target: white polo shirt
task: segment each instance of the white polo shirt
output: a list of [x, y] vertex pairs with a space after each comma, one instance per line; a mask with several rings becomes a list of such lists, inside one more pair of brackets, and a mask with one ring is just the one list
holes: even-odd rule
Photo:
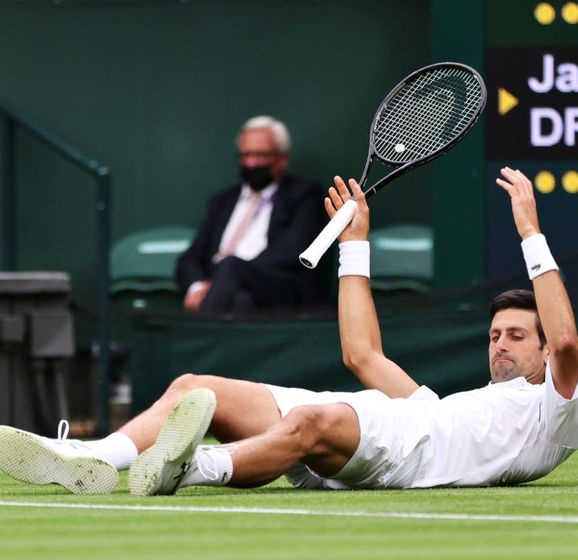
[[457, 393], [442, 399], [423, 385], [409, 399], [391, 399], [379, 391], [371, 390], [354, 393], [315, 392], [269, 386], [283, 416], [298, 405], [344, 402], [355, 410], [360, 424], [361, 439], [357, 451], [341, 471], [329, 479], [320, 478], [299, 464], [288, 477], [296, 486], [338, 488], [422, 488], [440, 486], [483, 486], [521, 483], [542, 477], [566, 459], [578, 446], [578, 386], [572, 399], [568, 400], [559, 395], [554, 387], [550, 367], [548, 363], [545, 384], [532, 385], [522, 378], [495, 384], [491, 383], [480, 389]]
[[545, 384], [537, 385], [528, 383], [525, 378], [517, 378], [507, 382], [491, 383], [481, 389], [454, 394], [428, 404], [429, 444], [424, 449], [424, 463], [409, 487], [503, 485], [530, 481], [544, 476], [569, 457], [578, 446], [578, 387], [570, 400], [563, 398], [554, 388], [550, 366], [547, 364]]

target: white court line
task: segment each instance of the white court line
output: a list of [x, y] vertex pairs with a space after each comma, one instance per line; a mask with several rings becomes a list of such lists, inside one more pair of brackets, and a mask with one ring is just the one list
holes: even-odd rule
[[357, 511], [329, 511], [301, 509], [232, 507], [158, 506], [131, 505], [127, 504], [117, 505], [64, 503], [22, 502], [0, 501], [0, 507], [23, 507], [102, 510], [121, 511], [204, 513], [233, 513], [279, 515], [315, 516], [332, 517], [351, 517], [374, 518], [465, 521], [516, 521], [546, 523], [578, 524], [578, 516], [502, 515], [487, 515], [465, 514], [383, 512]]

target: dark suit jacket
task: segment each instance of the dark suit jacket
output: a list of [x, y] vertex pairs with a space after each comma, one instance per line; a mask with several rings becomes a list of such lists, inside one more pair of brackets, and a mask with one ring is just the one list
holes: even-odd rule
[[[268, 233], [268, 244], [266, 249], [253, 260], [261, 266], [285, 272], [291, 282], [295, 282], [299, 287], [303, 303], [311, 303], [324, 298], [323, 289], [319, 272], [306, 269], [298, 260], [298, 256], [316, 236], [327, 221], [323, 204], [324, 193], [319, 185], [290, 176], [285, 176], [275, 194]], [[175, 272], [177, 282], [185, 292], [194, 281], [210, 279], [215, 268], [212, 259], [218, 250], [222, 235], [232, 213], [242, 188], [238, 185], [214, 195], [210, 198], [206, 215], [191, 247], [178, 259]]]

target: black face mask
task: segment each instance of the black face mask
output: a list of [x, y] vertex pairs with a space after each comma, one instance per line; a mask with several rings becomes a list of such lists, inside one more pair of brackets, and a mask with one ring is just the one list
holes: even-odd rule
[[255, 191], [260, 191], [273, 182], [272, 170], [270, 166], [251, 167], [241, 166], [240, 171], [240, 177], [245, 182]]

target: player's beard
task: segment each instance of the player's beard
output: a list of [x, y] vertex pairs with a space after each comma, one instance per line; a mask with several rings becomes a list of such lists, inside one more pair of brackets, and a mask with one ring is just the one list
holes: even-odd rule
[[521, 376], [521, 373], [514, 359], [508, 355], [497, 353], [492, 357], [491, 366], [492, 379], [494, 382], [507, 381]]

